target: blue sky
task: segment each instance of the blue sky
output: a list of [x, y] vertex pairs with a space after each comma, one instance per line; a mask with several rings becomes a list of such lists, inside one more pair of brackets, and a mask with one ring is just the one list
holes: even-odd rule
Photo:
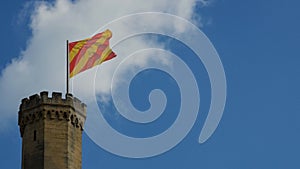
[[[158, 41], [168, 41], [167, 47], [190, 65], [192, 71], [197, 73], [196, 78], [201, 95], [201, 100], [199, 114], [195, 124], [183, 141], [174, 148], [161, 155], [149, 158], [139, 159], [133, 159], [117, 156], [102, 149], [83, 133], [83, 169], [109, 168], [113, 169], [122, 168], [174, 168], [237, 169], [280, 169], [284, 168], [295, 169], [300, 167], [298, 158], [300, 150], [299, 142], [300, 118], [300, 77], [300, 47], [300, 22], [299, 1], [294, 0], [284, 1], [277, 0], [267, 1], [234, 1], [215, 0], [206, 7], [199, 5], [193, 8], [194, 16], [201, 16], [201, 29], [211, 41], [218, 52], [225, 70], [227, 85], [227, 97], [225, 110], [218, 128], [209, 140], [203, 144], [197, 144], [198, 137], [207, 115], [210, 103], [210, 86], [207, 73], [203, 65], [187, 47], [177, 41], [162, 37]], [[134, 127], [134, 123], [127, 123], [115, 118], [116, 113], [113, 104], [101, 104], [103, 109], [110, 111], [105, 118], [120, 132], [137, 137], [146, 137], [160, 132], [173, 122], [178, 110], [179, 97], [178, 86], [172, 77], [157, 70], [150, 70], [139, 73], [134, 79], [130, 87], [130, 94], [133, 104], [140, 110], [146, 110], [149, 106], [147, 99], [150, 89], [159, 88], [165, 91], [168, 99], [167, 107], [164, 113], [171, 116], [165, 116], [147, 126]], [[39, 30], [29, 27], [30, 6], [24, 10], [25, 2], [18, 0], [12, 0], [1, 5], [1, 33], [0, 68], [2, 72], [1, 77], [6, 66], [20, 56], [21, 51], [27, 49], [28, 42], [35, 34]], [[2, 127], [0, 139], [0, 164], [1, 168], [19, 169], [21, 165], [21, 139], [16, 121], [17, 117], [17, 107], [8, 110], [16, 110], [12, 112], [2, 112], [1, 121], [6, 124]], [[24, 97], [49, 88], [45, 86], [36, 88], [20, 95]], [[91, 34], [101, 26], [85, 30]], [[53, 90], [65, 90], [54, 85]], [[81, 34], [73, 38], [81, 38], [86, 34]], [[15, 103], [10, 105], [18, 105], [21, 98]], [[192, 59], [186, 59], [187, 54]], [[9, 119], [7, 113], [12, 114]], [[20, 82], [16, 79], [16, 83]]]

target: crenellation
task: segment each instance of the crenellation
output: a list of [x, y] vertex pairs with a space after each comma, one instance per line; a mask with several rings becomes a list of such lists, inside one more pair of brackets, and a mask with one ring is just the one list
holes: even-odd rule
[[22, 104], [21, 105], [27, 104], [29, 101], [29, 99], [27, 98], [23, 98], [21, 102]]
[[[36, 94], [29, 97], [29, 99], [27, 98], [22, 99], [22, 102], [20, 106], [19, 117], [19, 122], [21, 134], [22, 135], [25, 126], [41, 119], [58, 120], [63, 120], [70, 121], [73, 126], [82, 130], [83, 130], [83, 126], [86, 116], [86, 105], [78, 99], [70, 94], [66, 94], [66, 98], [64, 99], [62, 98], [62, 94], [57, 92], [52, 92], [52, 98], [48, 98], [48, 92], [44, 91], [40, 93], [40, 95]], [[71, 113], [70, 109], [72, 109], [75, 112]], [[57, 106], [60, 106], [59, 110], [58, 111]], [[42, 110], [41, 108], [42, 105]]]
[[63, 106], [68, 107], [73, 109], [80, 114], [85, 118], [86, 116], [84, 112], [86, 112], [86, 105], [79, 100], [78, 98], [74, 97], [70, 94], [68, 94], [67, 93], [66, 98], [62, 98], [62, 93], [54, 92], [52, 93], [52, 97], [48, 97], [48, 92], [44, 92], [46, 91], [42, 92], [41, 91], [40, 95], [36, 94], [29, 97], [29, 99], [27, 98], [22, 99], [22, 102], [20, 106], [20, 111], [24, 111], [28, 110], [33, 109], [38, 106], [41, 106], [42, 104], [47, 105], [58, 106]]
[[44, 92], [40, 92], [40, 97], [43, 103], [51, 103], [49, 101], [48, 92], [46, 91], [42, 91]]
[[38, 102], [36, 101], [40, 100], [40, 96], [37, 94], [33, 94], [35, 95], [31, 95], [29, 98], [30, 100], [34, 101]]
[[62, 93], [54, 92], [52, 94], [52, 100], [51, 98], [52, 102], [53, 103], [64, 103], [64, 100], [62, 98]]

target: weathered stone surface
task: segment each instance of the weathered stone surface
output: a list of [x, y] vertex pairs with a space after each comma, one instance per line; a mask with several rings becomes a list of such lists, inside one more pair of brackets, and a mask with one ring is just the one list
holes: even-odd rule
[[86, 105], [76, 98], [69, 94], [63, 99], [61, 93], [52, 92], [52, 97], [48, 97], [48, 92], [41, 92], [40, 95], [34, 95], [22, 100], [22, 104], [20, 106], [18, 122], [22, 139], [22, 169], [81, 169], [81, 163], [82, 131], [86, 116]]

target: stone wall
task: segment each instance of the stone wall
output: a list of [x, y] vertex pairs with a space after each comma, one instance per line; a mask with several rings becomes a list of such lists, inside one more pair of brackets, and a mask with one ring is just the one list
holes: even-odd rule
[[66, 95], [66, 98], [62, 98], [62, 94], [54, 92], [52, 93], [52, 97], [48, 97], [48, 92], [41, 92], [40, 95], [34, 95], [24, 99], [22, 101], [19, 112], [19, 118], [18, 122], [22, 139], [22, 169], [81, 169], [81, 163], [82, 131], [86, 116], [86, 105], [70, 94]]

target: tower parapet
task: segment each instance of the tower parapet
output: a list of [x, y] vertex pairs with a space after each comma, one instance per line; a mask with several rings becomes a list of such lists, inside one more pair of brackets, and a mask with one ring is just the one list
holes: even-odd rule
[[22, 99], [22, 102], [20, 106], [19, 114], [19, 118], [18, 122], [20, 127], [21, 136], [23, 136], [24, 129], [26, 125], [42, 119], [57, 120], [65, 120], [70, 122], [74, 127], [79, 128], [83, 130], [84, 123], [86, 118], [86, 105], [78, 99], [70, 94], [66, 94], [66, 98], [62, 98], [62, 93], [54, 92], [52, 93], [52, 97], [48, 97], [48, 92], [44, 91], [40, 93], [40, 95], [36, 94], [31, 96], [27, 98]]

